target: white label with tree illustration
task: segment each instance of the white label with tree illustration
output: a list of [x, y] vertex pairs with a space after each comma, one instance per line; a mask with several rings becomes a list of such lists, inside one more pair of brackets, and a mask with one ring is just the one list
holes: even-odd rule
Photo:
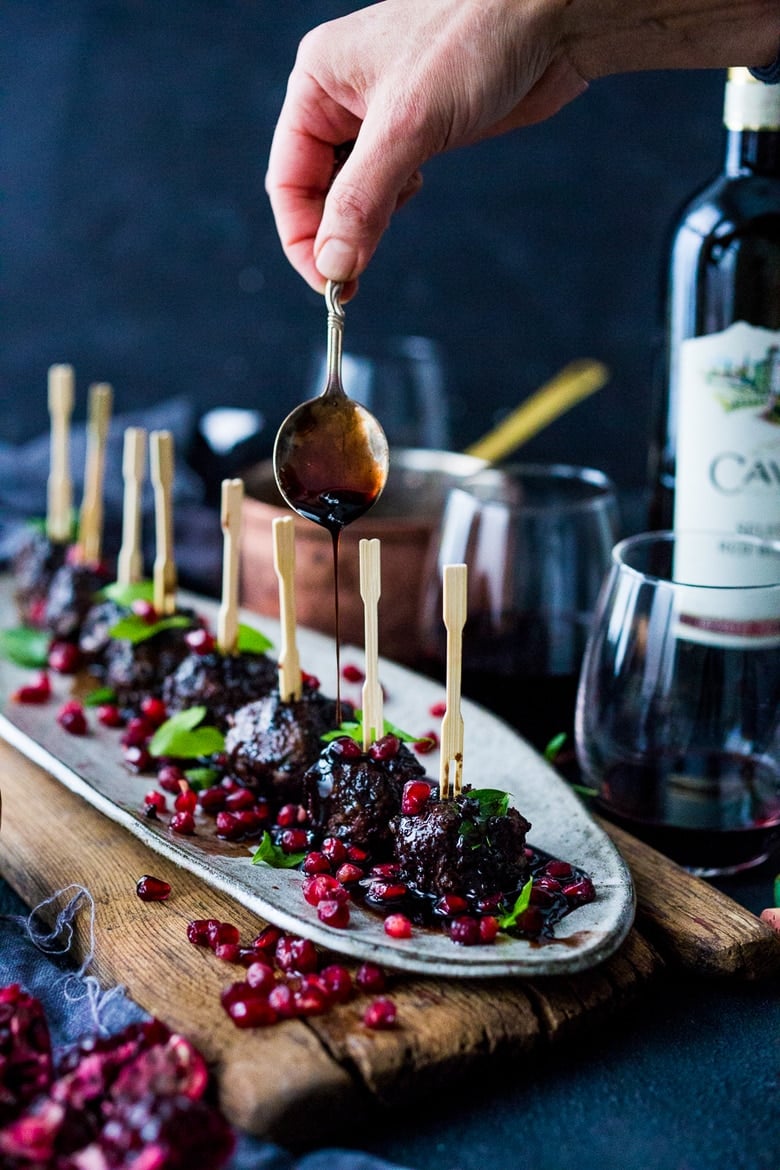
[[677, 454], [674, 526], [677, 530], [705, 530], [747, 534], [780, 541], [780, 332], [737, 322], [722, 332], [686, 340], [681, 344], [678, 389]]

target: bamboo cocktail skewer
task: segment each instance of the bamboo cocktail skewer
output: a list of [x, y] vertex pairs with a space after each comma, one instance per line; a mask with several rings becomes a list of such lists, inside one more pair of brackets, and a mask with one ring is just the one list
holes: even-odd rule
[[66, 543], [71, 536], [72, 483], [69, 471], [69, 442], [70, 420], [74, 403], [74, 369], [65, 363], [50, 366], [48, 373], [48, 407], [51, 425], [50, 473], [47, 484], [47, 507], [46, 532], [51, 542]]
[[225, 656], [237, 653], [238, 627], [239, 562], [242, 506], [244, 491], [243, 481], [239, 478], [223, 480], [221, 486], [221, 524], [223, 535], [223, 563], [221, 604], [218, 612], [217, 631], [217, 643], [219, 651]]
[[117, 563], [117, 581], [120, 586], [126, 587], [141, 580], [143, 573], [143, 559], [141, 539], [142, 490], [146, 464], [146, 429], [139, 427], [129, 427], [124, 431], [123, 454], [123, 475], [124, 483], [122, 540]]
[[78, 545], [81, 562], [88, 564], [100, 563], [102, 548], [103, 510], [103, 487], [105, 467], [105, 451], [111, 415], [113, 394], [111, 386], [105, 383], [91, 385], [89, 392], [86, 456], [83, 499], [79, 516], [79, 530]]
[[450, 799], [450, 780], [452, 776], [453, 797], [459, 796], [462, 788], [464, 727], [461, 711], [462, 649], [462, 633], [466, 618], [467, 602], [467, 566], [463, 564], [444, 565], [443, 576], [443, 614], [447, 635], [446, 684], [446, 709], [441, 728], [440, 785], [440, 799]]
[[381, 591], [380, 540], [375, 539], [360, 539], [359, 546], [360, 568], [360, 591], [364, 606], [365, 652], [365, 678], [362, 690], [363, 751], [367, 751], [371, 744], [384, 733], [383, 709], [383, 696], [378, 674], [378, 604]]
[[290, 515], [273, 520], [274, 564], [279, 583], [279, 597], [281, 632], [281, 649], [278, 663], [280, 699], [284, 702], [291, 702], [300, 699], [302, 692], [302, 681], [296, 636], [296, 617], [294, 579], [295, 565], [294, 520]]
[[173, 551], [172, 491], [174, 474], [174, 451], [172, 434], [168, 431], [153, 431], [150, 435], [150, 454], [151, 476], [154, 489], [155, 509], [156, 555], [153, 568], [154, 608], [160, 616], [174, 614], [177, 577]]

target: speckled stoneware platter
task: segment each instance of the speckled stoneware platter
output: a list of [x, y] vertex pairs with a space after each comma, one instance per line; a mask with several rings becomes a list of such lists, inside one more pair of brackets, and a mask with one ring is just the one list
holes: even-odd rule
[[[51, 673], [52, 699], [40, 706], [18, 704], [10, 698], [19, 686], [30, 681], [33, 673], [2, 660], [0, 667], [0, 733], [9, 743], [153, 849], [199, 876], [206, 884], [221, 889], [265, 919], [342, 954], [409, 971], [449, 977], [541, 976], [566, 975], [592, 967], [609, 957], [626, 937], [634, 918], [634, 896], [630, 874], [615, 847], [590, 816], [577, 795], [534, 750], [509, 727], [477, 705], [464, 700], [464, 783], [509, 791], [513, 803], [533, 825], [528, 837], [533, 846], [581, 867], [593, 877], [596, 900], [571, 912], [555, 925], [555, 939], [539, 943], [500, 935], [493, 945], [460, 947], [438, 930], [418, 928], [410, 940], [390, 940], [377, 915], [354, 905], [347, 930], [325, 926], [301, 896], [302, 873], [250, 864], [250, 846], [220, 841], [215, 835], [213, 819], [198, 813], [196, 835], [184, 838], [169, 831], [164, 818], [155, 823], [143, 818], [143, 796], [153, 785], [153, 777], [133, 774], [122, 763], [119, 731], [102, 727], [90, 710], [88, 736], [70, 736], [56, 723], [56, 711], [79, 684], [71, 678]], [[438, 724], [430, 708], [444, 698], [442, 686], [383, 659], [379, 676], [386, 692], [385, 719], [421, 738]], [[303, 669], [319, 677], [324, 692], [335, 695], [335, 651], [332, 639], [301, 629], [298, 646]], [[10, 578], [0, 579], [0, 628], [16, 626]], [[241, 620], [260, 629], [278, 646], [280, 629], [275, 621], [243, 612]], [[216, 626], [216, 605], [211, 601], [182, 593], [180, 603], [193, 606]], [[439, 754], [421, 757], [430, 778], [438, 778]], [[342, 650], [342, 663], [362, 664], [362, 651], [348, 647]], [[360, 688], [343, 683], [342, 697], [359, 702]]]

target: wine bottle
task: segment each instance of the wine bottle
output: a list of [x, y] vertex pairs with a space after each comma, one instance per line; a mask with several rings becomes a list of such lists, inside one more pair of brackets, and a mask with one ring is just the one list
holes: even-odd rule
[[674, 229], [668, 278], [665, 382], [658, 441], [653, 451], [650, 527], [695, 530], [716, 530], [780, 539], [780, 85], [763, 85], [742, 68], [727, 73], [724, 114], [727, 136], [724, 170], [689, 201]]

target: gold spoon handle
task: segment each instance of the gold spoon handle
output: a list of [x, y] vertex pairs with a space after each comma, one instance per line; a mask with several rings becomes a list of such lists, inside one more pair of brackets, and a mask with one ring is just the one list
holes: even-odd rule
[[327, 320], [327, 382], [324, 393], [344, 393], [341, 377], [344, 321], [345, 316], [340, 297], [343, 285], [329, 280], [326, 285], [325, 298], [328, 311]]

